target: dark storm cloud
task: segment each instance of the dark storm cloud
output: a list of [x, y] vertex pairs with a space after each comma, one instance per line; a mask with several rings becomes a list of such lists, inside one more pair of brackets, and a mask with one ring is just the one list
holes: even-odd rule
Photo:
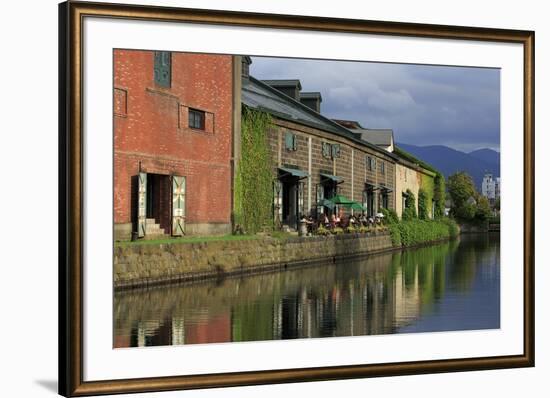
[[354, 62], [285, 59], [254, 57], [250, 73], [258, 79], [300, 79], [304, 91], [320, 91], [323, 97], [322, 113], [329, 117], [356, 120], [367, 128], [394, 128], [396, 141], [418, 145], [444, 145], [467, 151], [487, 147], [499, 150], [500, 142], [500, 71], [495, 69]]

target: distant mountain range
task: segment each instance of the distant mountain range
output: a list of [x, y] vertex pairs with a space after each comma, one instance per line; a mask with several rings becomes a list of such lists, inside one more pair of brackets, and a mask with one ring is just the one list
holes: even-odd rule
[[464, 171], [471, 175], [475, 183], [478, 190], [481, 190], [481, 185], [484, 174], [488, 172], [493, 174], [494, 177], [500, 177], [500, 153], [491, 149], [486, 148], [473, 151], [469, 153], [462, 152], [442, 145], [424, 146], [419, 146], [397, 143], [398, 147], [431, 165], [442, 173], [447, 177], [455, 172]]

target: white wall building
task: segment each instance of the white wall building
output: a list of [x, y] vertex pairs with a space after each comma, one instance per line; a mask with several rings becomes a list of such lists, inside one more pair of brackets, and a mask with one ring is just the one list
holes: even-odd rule
[[494, 178], [492, 174], [488, 173], [484, 176], [482, 183], [482, 195], [486, 197], [491, 200], [495, 200], [500, 197], [500, 177]]

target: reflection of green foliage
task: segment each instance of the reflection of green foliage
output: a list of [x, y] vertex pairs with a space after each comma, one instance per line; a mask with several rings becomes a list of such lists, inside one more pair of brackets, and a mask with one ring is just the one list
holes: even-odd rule
[[475, 272], [477, 265], [476, 251], [471, 247], [465, 247], [463, 246], [460, 251], [457, 251], [454, 256], [452, 264], [454, 264], [450, 270], [450, 279], [456, 288], [461, 291], [468, 291], [471, 287], [475, 276]]
[[273, 194], [271, 162], [267, 138], [268, 130], [272, 126], [271, 118], [267, 113], [244, 108], [242, 113], [241, 158], [238, 164], [235, 180], [235, 190], [234, 223], [240, 225], [246, 233], [254, 234], [266, 226], [271, 227], [273, 220], [272, 212]]
[[262, 301], [251, 303], [246, 303], [235, 306], [232, 311], [232, 341], [269, 340], [273, 338], [273, 301]]

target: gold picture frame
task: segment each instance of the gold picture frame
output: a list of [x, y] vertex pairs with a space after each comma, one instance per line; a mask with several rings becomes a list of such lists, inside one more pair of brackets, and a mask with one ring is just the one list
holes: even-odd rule
[[[60, 91], [59, 147], [60, 151], [59, 258], [59, 393], [65, 396], [76, 396], [235, 386], [387, 376], [534, 366], [535, 345], [534, 308], [534, 94], [534, 32], [527, 31], [341, 19], [302, 16], [243, 13], [223, 11], [75, 2], [70, 1], [59, 5]], [[365, 34], [377, 34], [429, 38], [470, 40], [521, 44], [523, 49], [524, 83], [523, 113], [524, 171], [524, 248], [523, 269], [524, 315], [523, 324], [524, 340], [522, 355], [342, 366], [290, 369], [199, 375], [186, 375], [117, 380], [83, 381], [83, 374], [83, 254], [83, 149], [83, 77], [82, 66], [83, 20], [88, 17], [104, 17], [120, 19], [211, 24]]]

